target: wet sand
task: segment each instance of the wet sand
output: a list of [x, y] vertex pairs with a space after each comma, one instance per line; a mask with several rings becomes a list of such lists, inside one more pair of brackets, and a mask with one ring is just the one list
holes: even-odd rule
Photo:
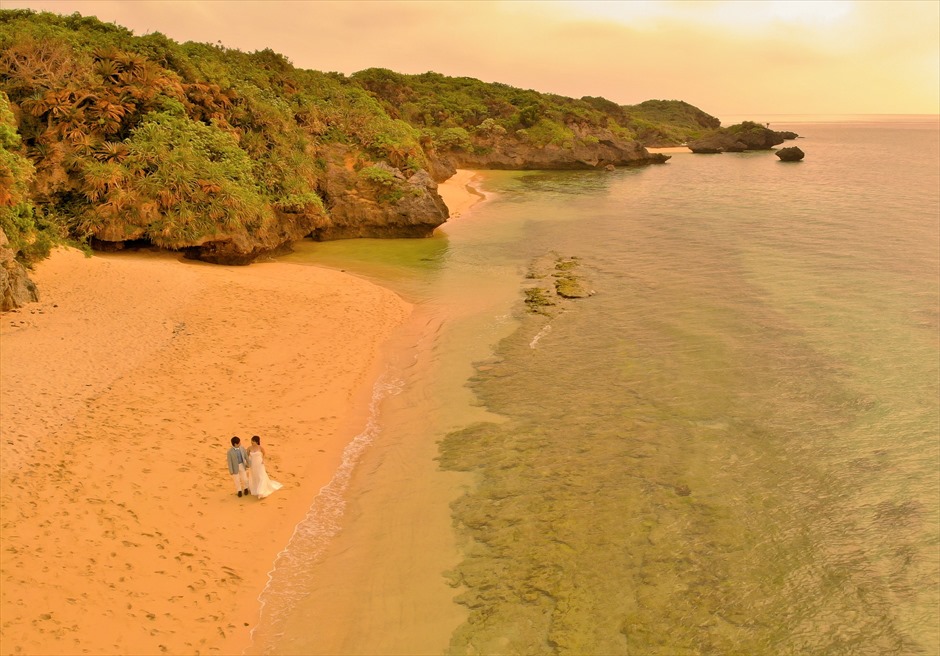
[[[466, 618], [466, 609], [453, 601], [461, 591], [445, 574], [459, 563], [460, 553], [449, 505], [473, 483], [470, 475], [441, 471], [437, 461], [439, 441], [447, 432], [466, 423], [493, 419], [476, 404], [464, 381], [473, 373], [469, 355], [453, 345], [477, 342], [476, 328], [462, 324], [462, 315], [473, 312], [466, 294], [458, 294], [417, 306], [408, 323], [390, 344], [389, 365], [401, 378], [401, 392], [382, 401], [379, 418], [381, 430], [359, 462], [348, 488], [341, 530], [312, 565], [304, 566], [299, 576], [285, 576], [303, 588], [305, 597], [285, 614], [278, 602], [286, 581], [277, 575], [272, 581], [270, 613], [265, 614], [249, 653], [290, 654], [440, 654], [448, 647], [452, 633]], [[463, 220], [472, 220], [471, 208], [484, 197], [474, 187], [475, 171], [460, 171], [439, 188], [452, 213], [452, 227]], [[304, 544], [287, 547], [303, 552]]]
[[450, 220], [459, 218], [476, 204], [485, 199], [485, 195], [474, 186], [474, 178], [479, 175], [476, 171], [460, 169], [455, 174], [445, 182], [439, 185], [438, 191], [450, 211]]
[[[321, 487], [331, 479], [347, 442], [363, 427], [374, 381], [381, 368], [380, 347], [406, 319], [412, 308], [390, 291], [337, 271], [272, 262], [232, 268], [179, 261], [174, 255], [147, 253], [86, 257], [75, 250], [59, 250], [34, 271], [42, 302], [0, 316], [0, 455], [0, 653], [9, 654], [240, 653], [247, 645], [269, 568]], [[258, 433], [269, 454], [268, 473], [285, 488], [265, 499], [237, 498], [224, 461], [232, 434], [247, 439]]]

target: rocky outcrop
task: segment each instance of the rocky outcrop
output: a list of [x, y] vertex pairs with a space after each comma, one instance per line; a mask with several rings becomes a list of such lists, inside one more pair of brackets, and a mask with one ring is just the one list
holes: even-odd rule
[[451, 150], [443, 156], [449, 164], [458, 168], [481, 169], [534, 170], [604, 169], [608, 166], [636, 166], [666, 162], [670, 156], [662, 154], [650, 154], [640, 142], [623, 140], [610, 133], [598, 135], [586, 132], [582, 134], [575, 128], [579, 138], [575, 141], [561, 145], [551, 143], [544, 145], [535, 145], [513, 135], [475, 140], [472, 148], [468, 150]]
[[[437, 184], [427, 171], [420, 170], [408, 177], [384, 161], [366, 166], [360, 151], [334, 144], [322, 154], [327, 164], [317, 192], [324, 201], [324, 208], [300, 208], [295, 212], [274, 208], [274, 216], [260, 227], [217, 227], [214, 233], [186, 240], [157, 244], [151, 241], [148, 227], [123, 223], [118, 220], [102, 224], [93, 236], [92, 245], [97, 250], [116, 250], [127, 247], [156, 245], [182, 251], [187, 258], [225, 265], [246, 265], [258, 258], [289, 252], [291, 243], [309, 237], [319, 240], [328, 240], [363, 237], [426, 237], [449, 217], [447, 207], [437, 192]], [[454, 173], [446, 164], [438, 164], [438, 174], [445, 179]]]
[[799, 137], [797, 133], [790, 131], [777, 131], [777, 133], [782, 139], [787, 140], [793, 140]]
[[525, 297], [524, 302], [528, 312], [552, 317], [563, 309], [566, 300], [588, 298], [596, 293], [585, 278], [580, 266], [580, 260], [576, 257], [562, 257], [553, 252], [536, 258], [531, 262], [526, 278], [531, 283], [524, 289]]
[[9, 241], [4, 231], [0, 228], [0, 311], [7, 311], [21, 307], [28, 303], [38, 301], [39, 297], [37, 288], [29, 278], [25, 267], [15, 260], [15, 253], [9, 246]]
[[219, 225], [213, 233], [189, 239], [165, 240], [158, 244], [152, 241], [148, 228], [117, 222], [106, 223], [92, 235], [91, 244], [95, 250], [109, 251], [157, 245], [164, 248], [181, 251], [186, 258], [224, 265], [247, 265], [259, 257], [289, 251], [290, 243], [303, 238], [327, 220], [322, 211], [300, 212], [295, 213], [273, 209], [274, 218], [259, 230], [246, 227], [230, 227]]
[[446, 221], [449, 215], [446, 205], [437, 192], [437, 184], [428, 172], [421, 170], [408, 177], [398, 169], [382, 162], [357, 170], [352, 164], [341, 164], [342, 159], [333, 159], [327, 167], [325, 183], [320, 193], [325, 199], [330, 221], [316, 229], [309, 235], [318, 240], [329, 240], [365, 237], [386, 238], [430, 236], [434, 229]]
[[744, 123], [717, 130], [700, 139], [689, 142], [688, 147], [694, 153], [712, 154], [724, 152], [741, 152], [751, 150], [768, 150], [784, 141], [783, 137], [777, 132], [755, 123], [749, 122]]
[[449, 158], [436, 156], [429, 156], [430, 167], [429, 172], [434, 181], [439, 183], [447, 180], [456, 174], [456, 168], [453, 163]]
[[688, 144], [688, 148], [694, 153], [701, 154], [718, 154], [728, 151], [737, 152], [745, 150], [744, 144], [740, 144], [734, 140], [729, 143], [728, 139], [716, 135], [712, 135], [698, 140], [693, 141]]
[[775, 152], [776, 154], [781, 161], [790, 162], [799, 161], [804, 158], [805, 154], [800, 148], [794, 146], [792, 147], [783, 148]]
[[161, 235], [154, 235], [151, 225], [129, 220], [119, 215], [101, 222], [90, 236], [90, 244], [95, 250], [112, 251], [128, 248], [155, 246], [183, 252], [186, 258], [224, 265], [246, 265], [261, 256], [275, 254], [289, 249], [289, 244], [308, 235], [328, 220], [322, 208], [310, 206], [291, 211], [272, 208], [270, 216], [260, 225], [251, 225], [217, 222], [210, 233], [172, 238]]

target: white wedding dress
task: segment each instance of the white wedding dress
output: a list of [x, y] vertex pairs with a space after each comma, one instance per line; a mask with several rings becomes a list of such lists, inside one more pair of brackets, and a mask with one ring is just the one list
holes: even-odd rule
[[251, 493], [259, 498], [264, 498], [273, 492], [282, 488], [282, 484], [272, 480], [267, 475], [263, 462], [263, 455], [259, 449], [258, 451], [249, 451], [249, 488]]

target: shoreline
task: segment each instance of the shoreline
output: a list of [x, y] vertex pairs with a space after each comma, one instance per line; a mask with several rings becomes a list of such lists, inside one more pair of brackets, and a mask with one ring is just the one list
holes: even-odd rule
[[[486, 356], [488, 349], [476, 340], [482, 324], [475, 320], [478, 304], [464, 295], [444, 294], [438, 300], [417, 304], [409, 320], [388, 345], [388, 363], [399, 390], [382, 400], [375, 440], [361, 456], [344, 494], [345, 509], [340, 528], [314, 559], [307, 558], [302, 544], [296, 559], [305, 562], [298, 577], [285, 576], [305, 593], [287, 612], [266, 616], [249, 653], [326, 654], [427, 654], [447, 652], [453, 634], [467, 619], [467, 609], [455, 601], [463, 587], [449, 575], [463, 559], [460, 537], [454, 529], [451, 506], [473, 483], [473, 473], [441, 471], [438, 462], [438, 440], [445, 434], [475, 422], [500, 420], [481, 408], [464, 382], [474, 373], [472, 362]], [[455, 218], [462, 216], [469, 223], [470, 208], [489, 196], [473, 188], [479, 172], [461, 171], [438, 188]], [[466, 228], [462, 220], [450, 223], [455, 233]], [[493, 300], [486, 286], [486, 305]]]
[[683, 146], [650, 147], [645, 148], [650, 154], [666, 154], [689, 153], [693, 152], [688, 147], [683, 145]]
[[[39, 302], [0, 316], [0, 338], [3, 342], [0, 382], [0, 504], [4, 550], [0, 559], [0, 654], [119, 653], [241, 653], [250, 647], [274, 564], [321, 490], [332, 481], [342, 463], [344, 449], [366, 424], [373, 388], [387, 356], [382, 347], [406, 322], [413, 308], [389, 290], [349, 274], [325, 268], [274, 262], [236, 269], [186, 261], [171, 253], [120, 253], [90, 257], [71, 249], [59, 249], [33, 272], [42, 295]], [[223, 460], [229, 439], [235, 433], [245, 441], [259, 433], [269, 453], [268, 473], [286, 487], [265, 500], [236, 497]], [[476, 172], [463, 170], [438, 187], [454, 219], [486, 197], [470, 185]]]
[[[3, 553], [0, 559], [1, 653], [240, 653], [250, 643], [249, 632], [260, 612], [258, 600], [272, 564], [315, 497], [340, 464], [345, 446], [364, 424], [382, 345], [407, 318], [412, 308], [393, 292], [355, 277], [327, 269], [271, 262], [238, 269], [186, 262], [166, 253], [136, 253], [86, 257], [75, 250], [58, 250], [34, 272], [42, 294], [41, 302], [1, 316], [0, 462]], [[237, 498], [224, 463], [231, 434], [247, 439], [259, 433], [269, 453], [268, 472], [285, 487], [267, 499]]]
[[461, 217], [465, 213], [469, 211], [477, 204], [487, 199], [486, 195], [471, 184], [480, 176], [476, 170], [458, 169], [452, 177], [438, 185], [438, 192], [447, 206], [450, 213], [450, 219]]

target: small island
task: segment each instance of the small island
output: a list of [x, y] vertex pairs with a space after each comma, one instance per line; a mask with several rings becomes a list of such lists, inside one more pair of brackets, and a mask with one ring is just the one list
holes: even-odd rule
[[769, 150], [789, 139], [796, 138], [796, 133], [790, 132], [779, 132], [772, 130], [767, 127], [751, 121], [746, 121], [739, 124], [718, 128], [700, 138], [689, 142], [688, 147], [693, 153], [708, 154], [716, 154], [724, 152], [741, 152], [753, 150]]

